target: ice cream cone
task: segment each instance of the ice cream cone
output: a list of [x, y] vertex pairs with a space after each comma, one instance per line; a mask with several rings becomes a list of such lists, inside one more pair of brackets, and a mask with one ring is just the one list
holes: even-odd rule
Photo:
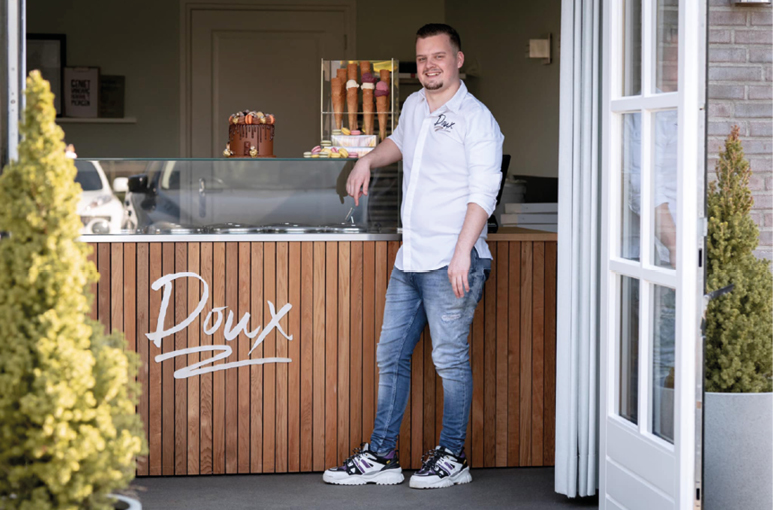
[[336, 69], [336, 77], [340, 78], [344, 84], [346, 83], [347, 79], [347, 68], [344, 67]]
[[360, 67], [361, 75], [363, 75], [366, 73], [371, 73], [371, 65], [370, 61], [364, 60], [360, 62]]
[[389, 96], [377, 96], [376, 99], [378, 116], [379, 128], [379, 140], [382, 141], [386, 138], [387, 117], [389, 109]]
[[356, 81], [358, 77], [357, 74], [357, 68], [358, 66], [356, 62], [352, 62], [347, 65], [347, 79], [350, 80], [354, 80]]
[[331, 97], [335, 120], [336, 129], [341, 129], [343, 120], [344, 104], [344, 90], [345, 82], [339, 77], [331, 78]]
[[374, 104], [373, 100], [374, 94], [374, 89], [363, 86], [363, 130], [365, 134], [371, 135], [373, 134], [374, 114]]
[[380, 69], [380, 80], [384, 81], [388, 84], [389, 84], [390, 76], [391, 72], [390, 71], [386, 69], [382, 69], [381, 71]]
[[358, 87], [350, 87], [352, 88], [347, 88], [346, 92], [348, 109], [349, 127], [350, 130], [354, 130], [357, 129], [358, 93]]

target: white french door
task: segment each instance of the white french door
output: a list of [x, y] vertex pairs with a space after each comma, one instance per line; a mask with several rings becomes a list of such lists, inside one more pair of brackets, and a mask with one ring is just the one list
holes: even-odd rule
[[696, 408], [700, 408], [702, 364], [699, 324], [702, 301], [702, 230], [704, 181], [705, 49], [706, 0], [611, 0], [603, 2], [602, 183], [601, 326], [600, 509], [680, 510], [700, 506], [695, 477], [700, 475], [699, 430], [696, 435]]

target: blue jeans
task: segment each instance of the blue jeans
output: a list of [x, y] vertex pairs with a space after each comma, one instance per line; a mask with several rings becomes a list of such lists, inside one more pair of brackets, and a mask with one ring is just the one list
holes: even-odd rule
[[432, 359], [442, 380], [444, 397], [443, 425], [439, 444], [458, 455], [464, 446], [472, 398], [473, 381], [469, 360], [469, 348], [467, 340], [475, 309], [482, 297], [484, 284], [491, 272], [491, 259], [479, 259], [477, 252], [473, 248], [468, 279], [470, 290], [461, 298], [456, 297], [448, 277], [448, 266], [427, 273], [405, 272], [395, 267], [392, 271], [387, 291], [383, 325], [377, 351], [379, 378], [377, 412], [370, 446], [372, 451], [382, 455], [395, 448], [398, 435], [410, 392], [411, 356], [425, 326], [429, 322], [432, 345]]

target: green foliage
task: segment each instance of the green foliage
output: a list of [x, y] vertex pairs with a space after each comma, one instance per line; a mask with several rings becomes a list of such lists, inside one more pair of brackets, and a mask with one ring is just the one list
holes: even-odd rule
[[145, 451], [142, 425], [134, 410], [139, 388], [134, 380], [139, 364], [136, 354], [124, 350], [125, 342], [121, 334], [105, 335], [103, 326], [87, 318], [92, 297], [86, 294], [87, 285], [98, 279], [94, 264], [88, 261], [88, 245], [77, 240], [81, 223], [75, 209], [82, 189], [74, 181], [76, 171], [73, 160], [66, 158], [62, 131], [55, 123], [54, 97], [47, 82], [34, 70], [27, 79], [26, 100], [18, 161], [11, 162], [0, 177], [0, 230], [12, 234], [0, 242], [0, 508], [25, 510], [106, 509], [113, 507], [105, 495], [126, 486], [134, 476], [136, 456]]
[[731, 284], [736, 285], [732, 292], [712, 301], [707, 309], [706, 352], [706, 390], [714, 392], [771, 392], [773, 372], [773, 279], [768, 260], [756, 258], [753, 252], [758, 246], [759, 232], [749, 213], [754, 202], [748, 184], [751, 173], [738, 136], [739, 128], [735, 126], [726, 141], [717, 166], [717, 180], [709, 184], [708, 205], [709, 215], [707, 249], [707, 291], [711, 292]]

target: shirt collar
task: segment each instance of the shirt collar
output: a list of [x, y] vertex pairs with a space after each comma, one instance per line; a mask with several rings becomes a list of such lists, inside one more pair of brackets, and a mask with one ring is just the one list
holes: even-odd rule
[[[437, 113], [444, 109], [444, 108], [453, 112], [458, 112], [460, 108], [463, 101], [467, 94], [467, 89], [464, 81], [460, 80], [460, 87], [452, 98], [439, 108], [433, 114]], [[425, 88], [424, 90], [423, 86], [419, 93], [422, 99], [426, 101]]]

